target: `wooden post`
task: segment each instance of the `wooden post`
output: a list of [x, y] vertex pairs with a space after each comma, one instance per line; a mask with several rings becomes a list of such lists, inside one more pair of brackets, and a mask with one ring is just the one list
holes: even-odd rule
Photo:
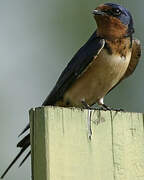
[[31, 137], [32, 155], [32, 180], [144, 180], [144, 117], [142, 113], [133, 113], [102, 111], [92, 111], [92, 138], [90, 141], [88, 138], [87, 122], [88, 110], [83, 110], [70, 108], [48, 107], [42, 107], [30, 110]]

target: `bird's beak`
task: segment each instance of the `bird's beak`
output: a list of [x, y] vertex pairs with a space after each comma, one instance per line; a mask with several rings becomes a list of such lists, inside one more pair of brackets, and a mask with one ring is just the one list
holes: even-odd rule
[[96, 10], [96, 9], [92, 11], [92, 14], [97, 15], [102, 15], [102, 16], [106, 14], [100, 10]]

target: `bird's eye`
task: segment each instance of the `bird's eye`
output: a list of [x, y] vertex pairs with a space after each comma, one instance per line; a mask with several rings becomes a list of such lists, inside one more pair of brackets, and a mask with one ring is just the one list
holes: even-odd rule
[[112, 14], [115, 16], [117, 16], [121, 15], [121, 10], [117, 8], [113, 8], [112, 10]]

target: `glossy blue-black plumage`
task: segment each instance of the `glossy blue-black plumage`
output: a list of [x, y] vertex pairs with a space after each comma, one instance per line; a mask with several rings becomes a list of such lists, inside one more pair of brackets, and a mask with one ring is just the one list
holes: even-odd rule
[[102, 38], [101, 38], [96, 35], [96, 31], [95, 31], [85, 45], [81, 47], [68, 64], [67, 66], [60, 76], [55, 86], [50, 94], [46, 99], [42, 105], [44, 106], [49, 105], [53, 105], [59, 100], [63, 97], [64, 93], [83, 71], [93, 59], [93, 57], [97, 55], [98, 51], [100, 50], [103, 45], [103, 41]]
[[[81, 47], [79, 51], [76, 53], [62, 73], [59, 78], [55, 86], [48, 97], [46, 99], [42, 105], [44, 106], [49, 105], [53, 105], [62, 98], [67, 89], [71, 86], [71, 85], [85, 69], [92, 60], [93, 60], [94, 56], [96, 56], [98, 52], [102, 47], [104, 42], [101, 38], [96, 35], [96, 31], [95, 31], [85, 45]], [[2, 175], [1, 178], [3, 178], [8, 171], [16, 161], [19, 157], [27, 148], [30, 144], [30, 136], [29, 134], [23, 138], [16, 146], [21, 148], [21, 150], [8, 167]], [[25, 129], [24, 129], [20, 135], [21, 135], [26, 131], [29, 129], [30, 125], [28, 124]], [[20, 167], [30, 154], [30, 150], [20, 165]]]
[[[52, 105], [56, 104], [57, 101], [61, 100], [68, 88], [72, 87], [71, 86], [77, 79], [87, 67], [93, 60], [96, 55], [98, 54], [99, 50], [103, 47], [104, 43], [104, 41], [101, 37], [97, 36], [96, 31], [95, 31], [90, 38], [83, 47], [80, 48], [80, 49], [74, 56], [69, 63], [60, 76], [55, 86], [48, 97], [46, 99], [42, 105], [44, 106], [48, 105]], [[132, 17], [129, 11], [125, 8], [117, 4], [111, 3], [106, 3], [105, 5], [109, 6], [112, 8], [118, 8], [120, 9], [122, 13], [118, 16], [117, 16], [124, 25], [128, 26], [127, 35], [131, 37], [131, 35], [134, 31], [133, 26], [133, 22]], [[30, 144], [30, 136], [29, 134], [23, 138], [17, 145], [17, 146], [21, 148], [21, 150], [9, 166], [5, 171], [1, 177], [2, 178], [3, 178], [10, 168], [27, 148]], [[27, 125], [27, 126], [22, 132], [20, 135], [22, 134], [29, 129], [30, 125]], [[25, 161], [30, 154], [30, 152], [28, 152], [28, 153], [24, 159], [21, 164]]]
[[128, 11], [128, 9], [118, 4], [112, 3], [105, 3], [105, 5], [107, 5], [114, 9], [120, 9], [122, 13], [118, 16], [117, 15], [118, 20], [119, 18], [120, 20], [123, 24], [128, 26], [127, 35], [132, 34], [134, 32], [133, 21], [131, 13]]

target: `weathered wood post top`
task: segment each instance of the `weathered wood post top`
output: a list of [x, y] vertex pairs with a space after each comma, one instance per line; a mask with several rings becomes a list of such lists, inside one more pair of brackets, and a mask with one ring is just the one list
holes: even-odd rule
[[32, 180], [144, 180], [144, 115], [141, 113], [136, 113], [101, 111], [92, 110], [92, 137], [89, 141], [87, 122], [88, 110], [84, 110], [73, 108], [47, 107], [41, 107], [30, 110], [31, 137], [32, 159]]

